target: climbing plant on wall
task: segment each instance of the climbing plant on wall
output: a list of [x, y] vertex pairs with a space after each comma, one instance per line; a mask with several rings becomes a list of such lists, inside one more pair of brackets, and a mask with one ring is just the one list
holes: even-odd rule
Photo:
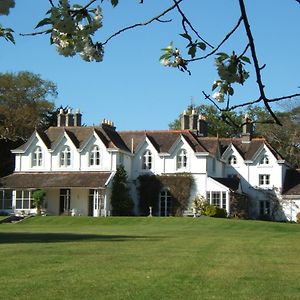
[[187, 208], [193, 184], [193, 176], [189, 173], [179, 173], [175, 175], [163, 175], [159, 176], [149, 175], [145, 175], [139, 176], [139, 206], [141, 214], [147, 215], [149, 211], [149, 206], [152, 206], [154, 214], [158, 214], [159, 194], [162, 188], [166, 188], [170, 193], [172, 197], [172, 215], [177, 216], [181, 216], [186, 208]]

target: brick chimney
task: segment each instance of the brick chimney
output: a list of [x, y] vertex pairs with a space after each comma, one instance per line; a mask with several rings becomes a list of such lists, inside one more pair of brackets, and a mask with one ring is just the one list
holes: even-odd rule
[[246, 143], [251, 141], [251, 139], [253, 132], [253, 125], [252, 121], [249, 116], [250, 115], [246, 114], [243, 120], [242, 129], [242, 142], [244, 142]]
[[189, 129], [195, 131], [199, 130], [198, 129], [198, 124], [197, 126], [198, 120], [198, 112], [197, 114], [196, 109], [195, 111], [193, 108], [192, 113], [190, 116], [189, 125], [190, 123]]
[[79, 107], [76, 111], [75, 115], [74, 116], [74, 126], [80, 127], [82, 124], [81, 125], [82, 119], [82, 114], [80, 112]]
[[72, 112], [72, 110], [73, 109], [69, 108], [67, 113], [66, 116], [66, 126], [74, 126], [74, 116]]
[[64, 127], [66, 122], [66, 117], [64, 113], [64, 110], [62, 108], [59, 110], [59, 114], [57, 116], [57, 127]]
[[185, 110], [181, 116], [181, 129], [184, 130], [188, 130], [190, 129], [189, 125], [190, 127], [189, 123], [190, 122], [189, 120], [189, 116]]
[[206, 117], [202, 115], [199, 115], [198, 118], [198, 126], [197, 130], [198, 128], [197, 134], [198, 136], [207, 137], [208, 135], [208, 125], [206, 119]]
[[112, 121], [107, 119], [103, 119], [102, 124], [101, 123], [102, 128], [107, 128], [113, 130], [117, 129], [116, 128], [114, 125], [114, 121], [113, 123]]

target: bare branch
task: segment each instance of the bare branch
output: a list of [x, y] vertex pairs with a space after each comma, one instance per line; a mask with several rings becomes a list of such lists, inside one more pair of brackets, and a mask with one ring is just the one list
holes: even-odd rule
[[175, 0], [172, 1], [175, 3], [175, 4], [178, 11], [182, 17], [182, 23], [185, 31], [187, 34], [186, 26], [185, 28], [185, 23], [189, 24], [188, 25], [198, 38], [207, 45], [212, 48], [214, 48], [213, 46], [200, 36], [200, 35], [195, 29], [191, 23], [187, 18], [186, 16], [181, 9], [178, 2]]
[[105, 40], [106, 41], [101, 44], [104, 45], [108, 43], [111, 39], [124, 32], [131, 29], [142, 26], [145, 26], [155, 21], [156, 21], [166, 14], [174, 9], [177, 5], [183, 1], [184, 0], [179, 0], [173, 5], [158, 15], [142, 23], [137, 23], [133, 25], [126, 27], [118, 31]]
[[186, 60], [188, 62], [196, 61], [205, 59], [212, 55], [216, 53], [220, 48], [231, 36], [238, 28], [240, 25], [242, 21], [242, 17], [240, 17], [237, 23], [234, 27], [225, 37], [214, 50], [204, 56], [197, 58]]
[[241, 15], [242, 16], [245, 29], [248, 39], [251, 51], [251, 53], [253, 61], [256, 74], [256, 79], [260, 93], [260, 99], [263, 101], [266, 108], [274, 119], [277, 125], [282, 125], [278, 118], [276, 116], [269, 104], [264, 91], [264, 87], [265, 87], [262, 81], [258, 60], [255, 47], [254, 41], [247, 16], [245, 7], [244, 2], [244, 0], [239, 0]]
[[52, 30], [50, 29], [46, 29], [48, 30], [38, 31], [40, 32], [28, 33], [19, 33], [20, 36], [33, 36], [45, 34], [51, 33]]

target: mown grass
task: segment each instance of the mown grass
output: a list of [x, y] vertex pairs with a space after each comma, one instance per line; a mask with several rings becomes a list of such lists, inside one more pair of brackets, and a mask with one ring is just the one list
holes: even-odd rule
[[300, 225], [294, 224], [202, 218], [119, 218], [56, 217], [35, 217], [18, 224], [0, 224], [0, 281], [2, 285], [0, 298], [7, 299], [299, 299], [300, 291]]

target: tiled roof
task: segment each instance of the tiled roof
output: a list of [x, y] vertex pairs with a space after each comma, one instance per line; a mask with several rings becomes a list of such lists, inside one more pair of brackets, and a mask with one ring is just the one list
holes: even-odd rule
[[97, 188], [104, 188], [106, 183], [108, 179], [112, 172], [33, 172], [27, 172], [25, 173], [14, 173], [0, 179], [0, 188], [16, 188], [14, 189], [23, 188], [70, 188], [74, 187]]
[[300, 174], [299, 170], [289, 169], [288, 171], [287, 169], [286, 175], [284, 181], [283, 194], [286, 195], [300, 195]]
[[[117, 149], [129, 152], [135, 152], [140, 144], [147, 138], [154, 146], [158, 153], [170, 153], [172, 147], [178, 139], [182, 136], [196, 153], [209, 153], [212, 155], [216, 155], [220, 148], [221, 156], [229, 145], [233, 144], [245, 160], [252, 160], [254, 156], [262, 145], [266, 145], [278, 160], [282, 160], [281, 155], [277, 152], [262, 138], [254, 138], [247, 142], [243, 142], [242, 138], [229, 138], [207, 137], [200, 137], [190, 130], [171, 130], [117, 131], [111, 126], [104, 125], [100, 126], [64, 127], [51, 127], [44, 132], [36, 131], [49, 149], [53, 148], [56, 142], [65, 134], [69, 137], [77, 148], [81, 149], [95, 132], [107, 148], [113, 149]], [[24, 151], [30, 142], [30, 140], [16, 150]]]
[[217, 181], [223, 185], [227, 187], [231, 190], [233, 191], [237, 191], [239, 187], [240, 181], [240, 180], [241, 179], [233, 177], [235, 178], [212, 178]]

